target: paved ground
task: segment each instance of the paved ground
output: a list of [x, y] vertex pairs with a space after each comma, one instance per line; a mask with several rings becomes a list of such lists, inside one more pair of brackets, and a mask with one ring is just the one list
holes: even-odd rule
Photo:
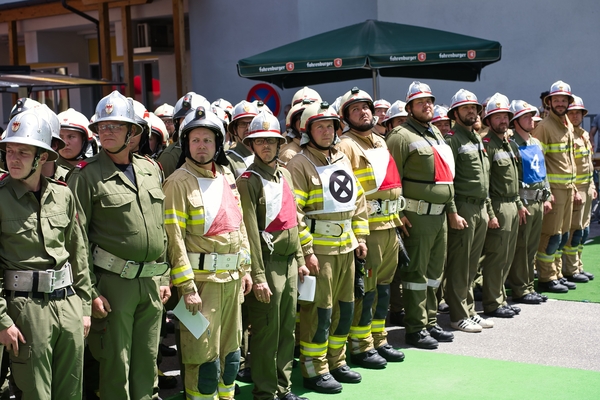
[[[451, 343], [441, 343], [438, 352], [476, 357], [591, 370], [600, 372], [600, 330], [598, 330], [598, 316], [600, 316], [600, 304], [579, 302], [550, 300], [542, 305], [519, 305], [522, 309], [521, 314], [511, 319], [494, 319], [495, 327], [479, 333], [467, 333], [455, 331], [455, 340]], [[407, 347], [404, 342], [404, 328], [389, 327], [389, 340], [394, 346]], [[163, 371], [170, 375], [178, 375], [175, 357], [164, 358]], [[438, 323], [445, 329], [450, 330], [449, 318], [448, 314], [440, 314]], [[600, 225], [594, 221], [591, 225], [590, 238], [600, 235]], [[161, 396], [165, 398], [178, 393], [182, 386], [180, 381], [178, 388], [161, 392]], [[600, 285], [600, 277], [588, 284]], [[170, 334], [167, 343], [174, 344], [174, 337]], [[482, 308], [479, 302], [475, 308], [481, 312]], [[410, 364], [410, 357], [405, 362]]]

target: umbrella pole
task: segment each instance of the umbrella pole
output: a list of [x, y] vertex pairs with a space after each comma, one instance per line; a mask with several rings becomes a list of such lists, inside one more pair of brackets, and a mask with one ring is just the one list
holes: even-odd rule
[[379, 98], [378, 95], [379, 90], [378, 86], [378, 76], [377, 69], [372, 69], [373, 90], [373, 99], [375, 100]]

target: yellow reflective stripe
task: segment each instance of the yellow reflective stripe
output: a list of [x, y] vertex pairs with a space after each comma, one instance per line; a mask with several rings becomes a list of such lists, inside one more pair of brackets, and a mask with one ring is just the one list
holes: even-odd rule
[[218, 391], [219, 397], [233, 398], [234, 393], [235, 389], [235, 384], [228, 385], [222, 384], [224, 383], [219, 383], [218, 386]]
[[575, 183], [578, 184], [583, 184], [591, 182], [594, 176], [588, 173], [586, 174], [577, 175], [576, 178]]
[[315, 191], [311, 191], [309, 194], [308, 200], [306, 201], [306, 205], [313, 205], [319, 203], [323, 203], [323, 194], [322, 189], [320, 189]]
[[173, 284], [176, 285], [185, 281], [194, 279], [194, 273], [190, 265], [185, 265], [175, 268], [171, 268], [171, 279]]
[[369, 216], [369, 223], [371, 223], [390, 222], [394, 220], [394, 218], [399, 218], [399, 217], [397, 213], [395, 214], [391, 214], [387, 216], [374, 214], [373, 216]]
[[347, 336], [345, 335], [343, 336], [329, 336], [329, 348], [335, 349], [339, 349], [343, 347], [346, 344], [347, 340]]
[[312, 240], [313, 240], [313, 236], [310, 233], [308, 228], [306, 227], [299, 232], [299, 236], [302, 247], [303, 246], [307, 244]]
[[551, 263], [554, 261], [554, 254], [549, 255], [538, 251], [536, 254], [536, 259], [542, 262]]
[[295, 189], [294, 192], [296, 196], [296, 201], [298, 205], [303, 208], [305, 205], [308, 198], [308, 194], [305, 192], [299, 189]]
[[328, 344], [327, 342], [323, 343], [312, 343], [308, 342], [300, 341], [300, 351], [303, 355], [311, 357], [315, 357], [324, 356], [327, 354]]
[[167, 225], [174, 224], [172, 225], [178, 224], [181, 228], [185, 228], [187, 225], [187, 220], [188, 216], [186, 213], [173, 209], [165, 210], [164, 217], [164, 224]]
[[385, 329], [385, 319], [382, 319], [378, 320], [374, 319], [372, 322], [371, 327], [371, 332], [374, 333], [383, 332]]
[[[339, 237], [323, 236], [315, 233], [312, 237], [313, 245], [332, 246], [346, 246], [352, 244], [352, 237], [349, 232], [345, 232]], [[368, 229], [367, 232], [368, 235]]]
[[202, 394], [187, 388], [185, 389], [186, 393], [186, 400], [196, 400], [209, 399], [213, 399], [217, 396], [217, 392], [216, 392], [212, 394]]
[[368, 326], [351, 326], [350, 328], [349, 337], [353, 339], [364, 339], [368, 338], [371, 334], [371, 325], [366, 325]]
[[565, 246], [563, 249], [563, 254], [568, 255], [577, 255], [578, 251], [578, 246], [576, 247]]
[[199, 225], [204, 224], [205, 221], [204, 214], [203, 210], [191, 210], [189, 216], [188, 220], [188, 224], [193, 225]]
[[562, 258], [563, 250], [557, 250], [555, 254], [554, 255], [554, 256], [556, 260], [560, 260]]
[[575, 174], [547, 174], [547, 178], [550, 183], [572, 183], [575, 179]]
[[548, 144], [544, 144], [544, 148], [547, 153], [556, 153], [567, 152], [571, 149], [568, 143], [550, 143]]
[[298, 310], [296, 313], [296, 318], [295, 320], [297, 325], [300, 321], [300, 313]]
[[369, 228], [368, 221], [358, 220], [353, 220], [352, 223], [352, 231], [353, 229], [355, 235], [360, 236], [364, 236], [369, 235]]

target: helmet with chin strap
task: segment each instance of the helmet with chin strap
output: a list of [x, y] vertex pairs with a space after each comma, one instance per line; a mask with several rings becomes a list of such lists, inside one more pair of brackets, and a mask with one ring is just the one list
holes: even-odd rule
[[222, 121], [208, 108], [201, 106], [187, 114], [182, 124], [180, 135], [180, 141], [182, 149], [182, 154], [178, 166], [182, 165], [185, 158], [191, 159], [194, 163], [202, 165], [192, 158], [189, 145], [189, 138], [190, 132], [197, 128], [206, 128], [213, 132], [215, 136], [216, 151], [212, 159], [204, 164], [214, 162], [220, 165], [226, 165], [228, 164], [223, 147], [225, 133]]
[[71, 108], [58, 114], [58, 118], [60, 123], [60, 128], [78, 132], [82, 135], [82, 146], [80, 151], [72, 160], [79, 160], [90, 157], [98, 152], [96, 142], [92, 132], [88, 129], [89, 122], [87, 118], [81, 113]]
[[[127, 98], [117, 91], [115, 91], [101, 99], [96, 106], [95, 117], [94, 121], [89, 124], [89, 128], [93, 133], [98, 133], [97, 125], [101, 122], [108, 121], [112, 122], [112, 121], [128, 123], [134, 128], [134, 135], [141, 134], [143, 129], [136, 119], [134, 107], [132, 100]], [[130, 134], [128, 131], [127, 142]]]
[[312, 136], [311, 129], [312, 126], [315, 122], [323, 120], [330, 120], [333, 122], [335, 131], [340, 130], [341, 122], [340, 117], [330, 105], [326, 102], [315, 102], [308, 106], [304, 111], [301, 118], [301, 131], [302, 135], [300, 143], [301, 146], [306, 145], [311, 142], [318, 148], [322, 150], [326, 150], [339, 141], [336, 133], [334, 133], [334, 138], [331, 144], [327, 148], [317, 145]]

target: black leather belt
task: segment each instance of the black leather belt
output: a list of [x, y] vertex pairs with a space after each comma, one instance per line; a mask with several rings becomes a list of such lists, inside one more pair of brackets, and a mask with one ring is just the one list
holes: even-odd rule
[[44, 299], [46, 298], [50, 300], [64, 299], [75, 294], [75, 292], [72, 287], [68, 287], [59, 289], [55, 289], [54, 291], [49, 293], [39, 292], [29, 292], [15, 291], [5, 290], [4, 292], [6, 298], [13, 297], [27, 297], [39, 299]]

